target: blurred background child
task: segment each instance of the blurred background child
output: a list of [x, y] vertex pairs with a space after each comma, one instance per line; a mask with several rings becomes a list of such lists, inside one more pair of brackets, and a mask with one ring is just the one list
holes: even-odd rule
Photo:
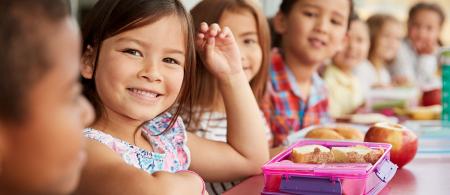
[[437, 54], [440, 43], [439, 38], [445, 19], [444, 12], [440, 6], [434, 3], [420, 2], [411, 7], [408, 17], [407, 28], [407, 37], [402, 42], [394, 64], [391, 69], [395, 82], [401, 85], [413, 85], [422, 88], [432, 85], [439, 81], [437, 74]]
[[[221, 26], [225, 26], [229, 27], [236, 39], [240, 51], [243, 68], [257, 101], [261, 102], [266, 86], [268, 74], [270, 39], [270, 35], [267, 22], [261, 8], [252, 0], [203, 0], [191, 10], [195, 27], [200, 27], [200, 22], [217, 23]], [[207, 70], [208, 67], [200, 61], [198, 61], [197, 72], [195, 86], [193, 86], [194, 101], [193, 106], [195, 111], [192, 115], [189, 130], [194, 132], [198, 135], [207, 139], [225, 142], [227, 141], [227, 129], [228, 129], [225, 105], [219, 89], [217, 78]], [[220, 194], [235, 185], [236, 182], [216, 183], [207, 183], [206, 188], [210, 194]], [[265, 132], [268, 142], [271, 138], [271, 132], [266, 124], [265, 128], [259, 130]], [[255, 115], [254, 117], [264, 117], [261, 111], [261, 115]], [[247, 131], [247, 129], [241, 129], [238, 131]]]
[[[194, 26], [199, 27], [202, 21], [209, 23], [217, 23], [222, 26], [228, 26], [235, 36], [241, 55], [242, 64], [257, 101], [261, 101], [266, 87], [268, 73], [270, 41], [270, 34], [268, 29], [268, 25], [260, 7], [252, 0], [203, 0], [190, 11], [193, 17]], [[224, 103], [219, 91], [217, 79], [208, 71], [206, 66], [200, 60], [197, 67], [196, 84], [193, 88], [195, 96], [193, 105], [196, 111], [191, 118], [191, 127], [187, 129], [196, 131], [197, 135], [213, 140], [226, 142], [227, 132], [227, 123]], [[269, 139], [271, 134], [268, 128], [264, 128]]]
[[366, 61], [367, 59], [369, 47], [370, 47], [369, 32], [368, 28], [365, 22], [359, 19], [357, 15], [354, 14], [351, 19], [350, 26], [344, 48], [335, 55], [332, 60], [332, 64], [327, 67], [324, 74], [324, 79], [327, 86], [329, 97], [329, 113], [334, 118], [342, 117], [355, 112], [363, 104], [364, 100], [363, 92], [360, 85], [360, 80], [353, 74], [358, 65]]
[[325, 85], [317, 73], [318, 67], [333, 56], [342, 46], [348, 27], [350, 15], [353, 8], [352, 0], [282, 0], [279, 11], [273, 19], [274, 30], [281, 35], [281, 48], [274, 50], [270, 72], [270, 79], [264, 111], [274, 136], [274, 145], [277, 146], [283, 143], [290, 134], [310, 125], [326, 123], [330, 121], [328, 113], [328, 99]]
[[369, 61], [371, 63], [363, 63], [356, 69], [356, 73], [360, 79], [363, 89], [376, 88], [391, 87], [391, 78], [386, 66], [394, 60], [399, 48], [402, 35], [402, 25], [395, 17], [385, 14], [374, 14], [366, 20], [369, 27], [370, 37]]
[[16, 195], [23, 194], [70, 194], [77, 186], [82, 166], [85, 161], [85, 154], [83, 145], [82, 129], [92, 121], [94, 115], [92, 108], [81, 94], [81, 86], [79, 82], [80, 46], [80, 36], [78, 27], [75, 20], [69, 14], [68, 6], [64, 0], [32, 0], [10, 1], [0, 0], [0, 46], [3, 50], [0, 55], [0, 194]]
[[[85, 129], [85, 134], [89, 139], [87, 147], [89, 158], [83, 173], [78, 194], [202, 194], [202, 180], [187, 169], [197, 172], [207, 181], [229, 181], [261, 173], [260, 166], [268, 160], [268, 146], [263, 130], [264, 118], [253, 116], [260, 111], [242, 66], [241, 57], [237, 44], [229, 28], [222, 28], [218, 25], [202, 23], [195, 41], [190, 17], [180, 1], [176, 0], [99, 0], [89, 16], [83, 28], [83, 62], [82, 75], [87, 97], [94, 104], [99, 117], [90, 128]], [[189, 111], [192, 100], [191, 88], [194, 83], [196, 62], [194, 46], [194, 40], [197, 46], [198, 53], [209, 71], [216, 77], [228, 118], [228, 138], [226, 143], [207, 140], [187, 132], [180, 116], [184, 110]], [[171, 108], [176, 104], [176, 109]]]

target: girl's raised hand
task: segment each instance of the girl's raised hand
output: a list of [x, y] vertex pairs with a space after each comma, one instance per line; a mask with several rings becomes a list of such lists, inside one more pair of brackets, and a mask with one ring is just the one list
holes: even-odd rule
[[202, 22], [200, 28], [200, 30], [197, 36], [196, 41], [196, 45], [199, 53], [205, 65], [212, 74], [216, 76], [219, 80], [224, 81], [230, 78], [234, 75], [238, 74], [243, 73], [243, 70], [241, 62], [241, 57], [238, 46], [231, 31], [228, 27], [221, 28], [218, 24], [215, 23], [208, 26], [208, 23]]

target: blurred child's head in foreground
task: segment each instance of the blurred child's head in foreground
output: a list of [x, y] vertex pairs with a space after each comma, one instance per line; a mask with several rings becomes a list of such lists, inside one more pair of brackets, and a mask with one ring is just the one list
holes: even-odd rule
[[84, 160], [84, 156], [82, 130], [93, 118], [92, 108], [81, 95], [81, 87], [79, 83], [80, 53], [80, 36], [77, 24], [74, 19], [70, 17], [67, 1], [59, 0], [32, 0], [10, 1], [2, 0], [0, 4], [0, 47], [4, 49], [0, 54], [0, 111], [0, 194], [69, 194], [76, 187]]

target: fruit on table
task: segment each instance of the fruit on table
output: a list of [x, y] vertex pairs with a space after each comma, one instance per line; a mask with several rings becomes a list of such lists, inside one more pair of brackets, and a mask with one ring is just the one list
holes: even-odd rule
[[428, 90], [429, 91], [424, 91], [422, 95], [421, 104], [424, 106], [440, 105], [441, 103], [441, 99], [442, 91], [439, 87], [438, 89]]
[[403, 126], [398, 124], [382, 123], [377, 123], [369, 128], [368, 132], [366, 133], [364, 141], [369, 142], [377, 142], [390, 143], [392, 146], [390, 160], [394, 163], [400, 168], [407, 164], [413, 159], [416, 154], [418, 145], [418, 139], [416, 135], [412, 131], [407, 128]]

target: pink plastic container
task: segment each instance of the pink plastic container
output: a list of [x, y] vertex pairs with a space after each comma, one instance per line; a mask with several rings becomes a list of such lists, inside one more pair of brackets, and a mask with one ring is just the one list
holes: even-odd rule
[[[304, 194], [320, 195], [327, 194], [344, 194], [349, 195], [372, 194], [376, 194], [382, 190], [395, 174], [398, 167], [389, 160], [391, 145], [383, 143], [355, 142], [326, 141], [320, 140], [300, 140], [278, 155], [268, 162], [263, 167], [263, 171], [265, 179], [265, 185], [262, 194], [267, 195], [281, 195]], [[378, 161], [373, 165], [369, 163], [335, 164], [299, 164], [289, 161], [291, 152], [294, 147], [316, 144], [331, 148], [332, 147], [341, 147], [361, 145], [371, 148], [377, 149], [381, 148], [385, 151]]]

